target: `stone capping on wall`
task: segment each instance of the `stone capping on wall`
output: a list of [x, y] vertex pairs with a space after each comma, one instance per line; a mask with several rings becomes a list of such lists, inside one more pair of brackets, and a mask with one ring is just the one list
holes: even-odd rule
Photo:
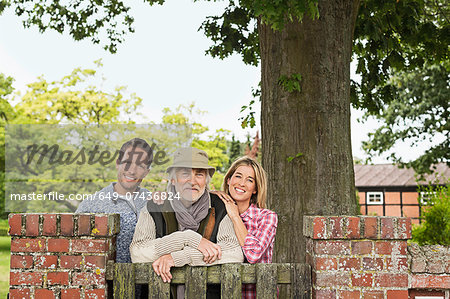
[[413, 243], [408, 245], [408, 259], [409, 269], [411, 273], [411, 288], [421, 289], [422, 288], [445, 289], [450, 289], [450, 246], [434, 245], [428, 245], [420, 246], [417, 244]]
[[359, 239], [382, 240], [405, 240], [411, 238], [411, 219], [404, 217], [392, 217], [384, 216], [380, 217], [368, 216], [304, 216], [303, 232], [304, 236], [313, 239], [333, 240], [344, 239]]
[[420, 246], [415, 243], [411, 243], [413, 244], [408, 245], [408, 250], [410, 269], [411, 273], [428, 273], [437, 274], [450, 273], [450, 247], [446, 246], [438, 245], [428, 245]]
[[425, 290], [434, 289], [443, 294], [449, 295], [450, 284], [449, 265], [450, 258], [448, 247], [440, 246], [428, 246], [408, 245], [407, 240], [411, 238], [411, 219], [406, 217], [372, 216], [305, 216], [303, 223], [303, 232], [306, 237], [306, 262], [311, 265], [312, 271], [313, 298], [329, 299], [356, 298], [408, 299], [410, 289]]
[[118, 214], [54, 214], [10, 214], [9, 219], [11, 242], [10, 285], [10, 298], [105, 298], [107, 293], [106, 280], [106, 262], [115, 258], [115, 240], [120, 228], [120, 219]]

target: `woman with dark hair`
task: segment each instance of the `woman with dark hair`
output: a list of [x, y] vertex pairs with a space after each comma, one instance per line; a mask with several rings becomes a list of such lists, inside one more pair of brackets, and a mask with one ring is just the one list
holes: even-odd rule
[[[249, 157], [241, 157], [233, 163], [225, 176], [222, 187], [223, 191], [215, 192], [224, 202], [229, 216], [232, 221], [236, 235], [245, 257], [249, 263], [271, 263], [272, 259], [274, 240], [278, 221], [277, 214], [271, 210], [265, 209], [267, 189], [267, 184], [266, 173], [260, 164], [255, 160]], [[256, 286], [253, 284], [243, 285], [243, 294], [242, 298], [256, 298]]]

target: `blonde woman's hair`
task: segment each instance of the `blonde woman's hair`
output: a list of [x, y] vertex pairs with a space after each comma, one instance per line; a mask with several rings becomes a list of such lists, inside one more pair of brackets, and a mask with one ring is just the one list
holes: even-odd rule
[[238, 167], [245, 165], [252, 167], [255, 173], [256, 189], [256, 193], [251, 195], [250, 204], [256, 204], [260, 208], [266, 208], [267, 184], [267, 176], [265, 171], [259, 163], [255, 159], [245, 156], [236, 160], [230, 167], [225, 176], [223, 181], [222, 188], [228, 195], [230, 195], [229, 190], [228, 180], [232, 177]]

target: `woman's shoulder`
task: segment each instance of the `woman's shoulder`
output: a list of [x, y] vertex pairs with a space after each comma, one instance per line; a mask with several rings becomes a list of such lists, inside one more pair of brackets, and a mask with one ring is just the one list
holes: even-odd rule
[[277, 213], [273, 211], [268, 209], [263, 208], [259, 208], [255, 205], [253, 205], [254, 210], [255, 208], [255, 213], [258, 220], [258, 221], [267, 220], [271, 220], [271, 222], [275, 222], [275, 224], [277, 223], [278, 219]]

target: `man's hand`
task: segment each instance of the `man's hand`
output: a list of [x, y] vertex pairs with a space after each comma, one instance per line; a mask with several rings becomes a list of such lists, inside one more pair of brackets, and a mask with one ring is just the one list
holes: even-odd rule
[[164, 255], [159, 258], [154, 262], [153, 262], [152, 266], [157, 275], [162, 277], [163, 282], [170, 282], [172, 278], [172, 276], [170, 272], [170, 268], [174, 266], [174, 262], [172, 256], [169, 254], [165, 255]]
[[163, 205], [164, 203], [164, 199], [162, 199], [162, 196], [163, 192], [158, 191], [154, 191], [156, 192], [153, 192], [151, 196], [151, 200], [156, 204], [159, 205]]
[[202, 253], [204, 257], [203, 261], [208, 264], [213, 262], [218, 259], [221, 259], [222, 255], [221, 247], [218, 245], [204, 238], [202, 238], [197, 249]]

